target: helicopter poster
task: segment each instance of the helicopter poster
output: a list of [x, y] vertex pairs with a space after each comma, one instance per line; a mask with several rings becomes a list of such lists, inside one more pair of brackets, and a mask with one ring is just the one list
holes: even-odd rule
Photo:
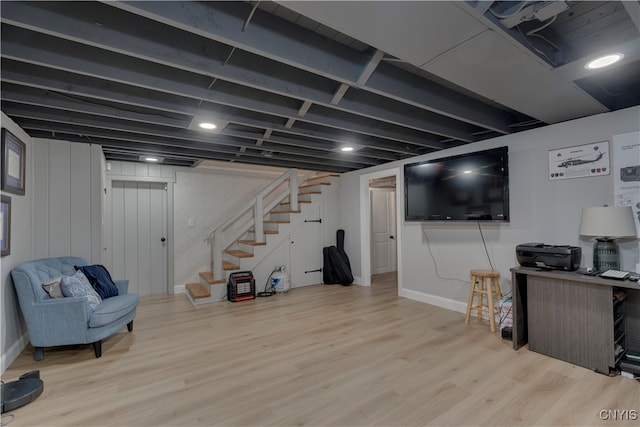
[[610, 175], [610, 165], [609, 144], [608, 140], [599, 142], [549, 151], [549, 180], [555, 180], [605, 175]]

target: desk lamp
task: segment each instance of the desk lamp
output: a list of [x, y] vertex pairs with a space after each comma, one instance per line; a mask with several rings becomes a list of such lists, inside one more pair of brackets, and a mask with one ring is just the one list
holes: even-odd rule
[[580, 226], [580, 235], [588, 237], [594, 237], [596, 241], [593, 254], [593, 266], [596, 271], [605, 271], [609, 269], [620, 270], [620, 262], [619, 247], [615, 239], [628, 238], [636, 238], [636, 230], [632, 207], [605, 207], [593, 207], [583, 208]]

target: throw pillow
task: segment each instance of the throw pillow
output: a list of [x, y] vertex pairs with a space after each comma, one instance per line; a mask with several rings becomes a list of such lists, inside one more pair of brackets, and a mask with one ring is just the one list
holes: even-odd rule
[[61, 277], [48, 281], [42, 283], [43, 288], [51, 298], [64, 298], [60, 285]]
[[118, 295], [118, 289], [106, 268], [102, 265], [92, 265], [88, 266], [75, 266], [75, 269], [83, 272], [95, 290], [100, 296], [103, 299], [109, 298]]
[[60, 283], [63, 295], [66, 297], [86, 297], [88, 301], [88, 314], [90, 315], [101, 302], [101, 298], [93, 288], [87, 278], [81, 271], [77, 271], [73, 276], [63, 276]]

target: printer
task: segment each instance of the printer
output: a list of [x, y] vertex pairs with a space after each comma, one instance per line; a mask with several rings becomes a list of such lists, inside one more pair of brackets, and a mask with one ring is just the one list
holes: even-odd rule
[[525, 243], [517, 245], [516, 250], [517, 260], [521, 266], [532, 267], [537, 267], [568, 271], [574, 271], [579, 268], [581, 260], [581, 247], [562, 245], [549, 245], [542, 243]]

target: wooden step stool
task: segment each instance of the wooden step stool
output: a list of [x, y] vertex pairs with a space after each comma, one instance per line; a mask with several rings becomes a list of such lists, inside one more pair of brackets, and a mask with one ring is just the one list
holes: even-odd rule
[[[468, 302], [465, 319], [465, 324], [469, 323], [472, 310], [476, 310], [477, 317], [481, 321], [483, 312], [487, 312], [490, 323], [490, 328], [492, 332], [496, 332], [495, 323], [495, 317], [499, 312], [499, 306], [494, 305], [494, 300], [499, 301], [503, 298], [499, 284], [500, 273], [496, 271], [482, 270], [472, 270], [470, 274], [471, 280]], [[477, 296], [475, 306], [474, 303], [474, 296]]]

